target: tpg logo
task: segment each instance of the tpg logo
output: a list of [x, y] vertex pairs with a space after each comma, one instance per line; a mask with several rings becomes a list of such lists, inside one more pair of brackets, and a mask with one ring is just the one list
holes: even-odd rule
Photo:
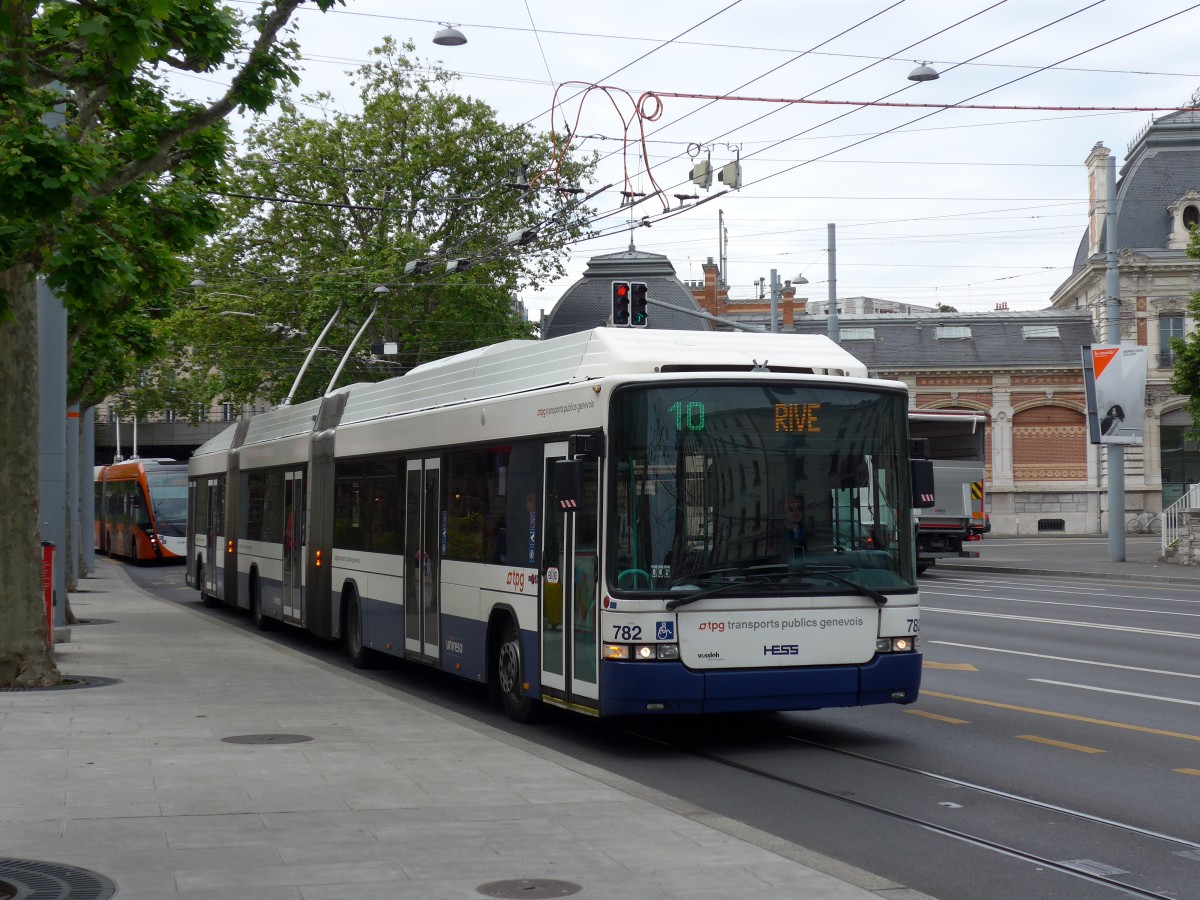
[[797, 644], [788, 644], [786, 645], [764, 645], [764, 655], [799, 655], [799, 649]]
[[514, 588], [515, 590], [523, 592], [525, 585], [526, 577], [524, 572], [519, 570], [512, 570], [507, 575], [506, 584]]
[[725, 622], [703, 622], [698, 625], [698, 631], [724, 632], [725, 628]]

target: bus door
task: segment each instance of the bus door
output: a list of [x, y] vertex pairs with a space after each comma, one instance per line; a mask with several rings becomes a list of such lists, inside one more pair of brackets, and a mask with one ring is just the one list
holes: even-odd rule
[[406, 521], [404, 603], [406, 654], [428, 661], [437, 661], [440, 656], [439, 621], [440, 605], [439, 575], [441, 550], [446, 528], [440, 510], [440, 458], [408, 459], [406, 474]]
[[302, 569], [304, 534], [305, 485], [303, 471], [284, 472], [284, 518], [282, 576], [282, 591], [283, 617], [285, 621], [302, 622]]
[[223, 580], [222, 574], [225, 555], [223, 520], [223, 510], [225, 498], [224, 478], [212, 478], [204, 482], [202, 489], [207, 492], [207, 516], [204, 524], [206, 539], [206, 554], [201, 587], [201, 591], [209, 596], [224, 599]]
[[567, 457], [568, 445], [564, 442], [546, 445], [543, 517], [542, 558], [540, 570], [542, 684], [544, 693], [573, 705], [598, 708], [597, 580], [598, 568], [598, 460], [584, 462], [583, 503], [571, 513], [562, 509], [554, 485], [554, 463]]

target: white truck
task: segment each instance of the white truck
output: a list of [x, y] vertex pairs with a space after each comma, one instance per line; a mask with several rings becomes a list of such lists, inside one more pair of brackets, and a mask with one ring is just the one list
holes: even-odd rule
[[964, 549], [964, 545], [979, 540], [991, 528], [985, 505], [985, 441], [987, 416], [977, 413], [948, 410], [909, 410], [910, 439], [933, 463], [935, 501], [933, 506], [917, 510], [917, 571], [922, 574], [940, 558], [978, 557], [978, 551]]

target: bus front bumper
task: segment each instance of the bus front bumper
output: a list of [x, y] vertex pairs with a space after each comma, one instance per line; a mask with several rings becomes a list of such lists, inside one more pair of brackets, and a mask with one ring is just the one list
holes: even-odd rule
[[601, 715], [705, 714], [750, 711], [809, 710], [890, 703], [909, 704], [917, 699], [921, 679], [922, 653], [878, 654], [869, 664], [798, 668], [692, 670], [677, 662], [601, 661]]

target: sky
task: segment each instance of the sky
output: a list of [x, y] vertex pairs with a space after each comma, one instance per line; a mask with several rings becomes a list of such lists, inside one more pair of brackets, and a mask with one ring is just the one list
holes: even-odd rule
[[[1200, 4], [1177, 0], [690, 0], [567, 2], [544, 0], [441, 0], [435, 5], [393, 0], [350, 0], [331, 14], [303, 7], [294, 16], [303, 57], [301, 93], [329, 92], [344, 112], [357, 111], [357, 92], [346, 77], [386, 35], [415, 41], [418, 55], [460, 75], [454, 89], [489, 103], [502, 123], [547, 129], [568, 122], [580, 148], [603, 155], [595, 186], [614, 185], [594, 199], [598, 236], [572, 246], [566, 280], [521, 291], [533, 319], [582, 274], [589, 258], [629, 248], [666, 255], [683, 281], [702, 279], [705, 260], [727, 254], [725, 274], [732, 298], [758, 297], [775, 269], [779, 281], [806, 278], [797, 295], [827, 300], [829, 288], [828, 224], [836, 227], [836, 284], [838, 297], [868, 297], [975, 312], [1043, 308], [1070, 271], [1087, 219], [1086, 157], [1099, 141], [1113, 151], [1119, 171], [1131, 144], [1153, 117], [1188, 104], [1200, 87]], [[693, 164], [710, 160], [714, 171], [740, 161], [743, 186], [730, 191], [714, 176], [708, 189], [690, 182]], [[432, 37], [448, 23], [468, 37], [462, 46], [435, 46]], [[936, 81], [914, 82], [906, 76], [924, 62], [941, 74]], [[198, 79], [185, 87], [195, 97], [220, 87]], [[646, 195], [625, 206], [622, 189]]]

